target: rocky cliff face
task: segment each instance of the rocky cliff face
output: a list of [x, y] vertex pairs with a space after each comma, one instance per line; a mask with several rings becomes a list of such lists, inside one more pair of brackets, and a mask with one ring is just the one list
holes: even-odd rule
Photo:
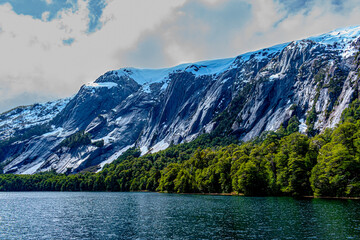
[[[158, 151], [167, 147], [172, 143], [176, 144], [186, 141], [190, 141], [200, 134], [207, 132], [218, 132], [222, 134], [234, 134], [239, 138], [246, 141], [266, 131], [278, 129], [282, 123], [286, 124], [292, 116], [297, 116], [301, 123], [300, 131], [311, 135], [328, 127], [333, 127], [339, 122], [342, 111], [358, 95], [359, 67], [360, 27], [353, 27], [339, 30], [316, 37], [284, 44], [242, 55], [235, 58], [186, 64], [166, 69], [139, 69], [127, 68], [108, 72], [92, 83], [84, 85], [74, 97], [64, 101], [53, 111], [48, 111], [47, 117], [40, 121], [40, 116], [35, 114], [21, 129], [22, 135], [17, 134], [19, 129], [18, 124], [9, 125], [11, 114], [7, 113], [0, 115], [0, 136], [1, 142], [0, 157], [4, 167], [4, 172], [19, 173], [31, 173], [53, 169], [59, 172], [76, 172], [93, 165], [101, 166], [116, 159], [123, 151], [133, 146], [141, 147], [142, 153]], [[27, 116], [16, 109], [20, 118]], [[6, 132], [5, 125], [12, 130]], [[28, 107], [30, 113], [33, 107]], [[68, 143], [74, 141], [80, 144]]]

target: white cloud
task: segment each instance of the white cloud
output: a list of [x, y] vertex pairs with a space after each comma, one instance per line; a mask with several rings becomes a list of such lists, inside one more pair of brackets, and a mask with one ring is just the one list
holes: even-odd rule
[[53, 3], [53, 1], [51, 0], [42, 0], [44, 1], [49, 5]]
[[48, 11], [44, 12], [43, 13], [41, 19], [44, 21], [48, 21], [50, 14], [50, 12]]
[[251, 0], [254, 15], [250, 25], [242, 32], [238, 32], [232, 43], [233, 49], [237, 49], [240, 52], [251, 50], [256, 50], [268, 46], [300, 39], [328, 32], [338, 28], [360, 24], [360, 0], [352, 0], [342, 1], [343, 6], [342, 10], [337, 9], [337, 6], [333, 4], [333, 1], [321, 0], [315, 1], [311, 1], [311, 6], [308, 2], [305, 7], [294, 13], [289, 13], [285, 11], [280, 3], [263, 0]]
[[224, 2], [224, 0], [201, 0], [201, 2], [202, 2], [209, 5], [215, 6], [219, 4]]
[[[145, 42], [156, 37], [162, 43], [164, 60], [167, 60], [167, 65], [159, 65], [158, 67], [163, 67], [178, 64], [184, 62], [191, 62], [201, 60], [234, 56], [237, 52], [227, 46], [233, 37], [235, 30], [241, 30], [248, 21], [250, 7], [248, 3], [244, 1], [232, 0], [225, 0], [216, 2], [216, 8], [208, 2], [193, 0], [188, 0], [185, 4], [175, 10], [170, 18], [155, 29], [147, 34], [143, 35], [137, 45], [142, 45], [141, 41]], [[149, 58], [149, 63], [144, 67], [153, 67], [153, 56], [144, 51], [143, 57]], [[131, 65], [136, 64], [136, 59], [131, 59], [133, 61], [128, 61], [129, 59], [123, 59]], [[140, 56], [137, 61], [142, 62]], [[143, 54], [137, 52], [138, 56]], [[164, 61], [158, 61], [162, 64]], [[130, 52], [134, 49], [130, 49]]]
[[[177, 1], [159, 0], [154, 1], [142, 0], [135, 0], [129, 1], [123, 0], [109, 1], [101, 19], [103, 26], [101, 30], [90, 34], [87, 33], [89, 19], [88, 0], [78, 0], [78, 11], [64, 10], [58, 14], [57, 18], [47, 22], [47, 13], [44, 14], [42, 20], [23, 15], [17, 15], [9, 4], [0, 5], [0, 20], [2, 32], [0, 34], [0, 64], [2, 71], [0, 71], [0, 111], [16, 106], [8, 103], [12, 99], [17, 99], [16, 104], [27, 104], [31, 103], [28, 97], [22, 103], [18, 98], [25, 95], [30, 96], [38, 96], [33, 100], [54, 98], [68, 96], [74, 94], [82, 84], [94, 80], [101, 74], [109, 70], [119, 68], [123, 66], [116, 55], [120, 50], [132, 47], [142, 33], [153, 29], [171, 14], [172, 10], [184, 2], [181, 0]], [[62, 41], [74, 37], [74, 43], [70, 46], [64, 45]]]
[[[172, 18], [152, 32], [142, 37], [142, 42], [157, 35], [163, 46], [164, 59], [168, 60], [170, 65], [186, 62], [190, 62], [209, 59], [231, 57], [243, 53], [256, 50], [274, 45], [328, 32], [337, 28], [360, 24], [360, 0], [335, 1], [319, 0], [304, 0], [302, 5], [299, 1], [261, 0], [244, 0], [202, 1], [188, 0], [182, 7], [177, 9]], [[217, 4], [215, 9], [211, 4]]]

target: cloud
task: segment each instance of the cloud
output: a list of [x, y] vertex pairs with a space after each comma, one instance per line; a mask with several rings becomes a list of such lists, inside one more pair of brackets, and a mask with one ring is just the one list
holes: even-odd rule
[[[123, 66], [116, 54], [123, 49], [132, 48], [143, 32], [153, 30], [159, 24], [171, 15], [173, 8], [182, 5], [183, 1], [158, 0], [154, 1], [143, 0], [123, 1], [108, 1], [102, 15], [99, 19], [102, 25], [102, 29], [88, 34], [89, 18], [88, 0], [78, 0], [76, 9], [64, 9], [58, 13], [56, 18], [49, 21], [34, 18], [27, 15], [19, 15], [14, 12], [10, 4], [0, 5], [0, 26], [2, 30], [0, 34], [0, 67], [5, 70], [0, 71], [0, 110], [3, 111], [19, 104], [29, 104], [40, 99], [49, 100], [72, 95], [86, 82], [93, 81], [101, 74], [111, 69], [116, 69]], [[30, 101], [30, 96], [34, 96], [34, 101]], [[75, 39], [71, 44], [68, 39]], [[11, 99], [18, 99], [10, 102]]]
[[119, 51], [116, 55], [118, 62], [122, 62], [123, 66], [136, 67], [140, 66], [150, 68], [157, 68], [163, 66], [168, 66], [171, 61], [163, 51], [164, 42], [161, 36], [156, 35], [152, 34], [150, 35], [146, 35], [146, 37], [132, 48], [124, 50]]
[[312, 5], [316, 2], [313, 0], [277, 0], [277, 2], [276, 3], [280, 5], [286, 12], [290, 14], [297, 13], [301, 10], [304, 10], [311, 9]]
[[[360, 1], [356, 0], [343, 0], [340, 6], [337, 1], [317, 0], [319, 1], [312, 0], [314, 1], [303, 1], [303, 4], [292, 5], [291, 1], [284, 4], [285, 1], [272, 6], [272, 10], [277, 12], [276, 16], [264, 18], [262, 14], [254, 15], [256, 20], [254, 20], [252, 25], [248, 26], [246, 30], [248, 36], [245, 40], [252, 43], [254, 49], [256, 49], [264, 46], [264, 44], [269, 45], [300, 39], [334, 30], [337, 28], [360, 24]], [[261, 11], [263, 2], [260, 0], [255, 0], [253, 12]], [[261, 28], [262, 22], [268, 21], [268, 28]], [[287, 11], [290, 6], [292, 7], [292, 11]], [[255, 32], [254, 29], [261, 29], [261, 31]], [[244, 37], [239, 35], [238, 35], [237, 39]]]
[[200, 1], [188, 0], [185, 4], [177, 8], [171, 18], [152, 31], [142, 35], [135, 46], [146, 46], [156, 41], [161, 44], [162, 48], [156, 48], [156, 55], [144, 47], [127, 49], [118, 56], [121, 61], [130, 65], [152, 67], [158, 63], [159, 66], [173, 65], [181, 63], [210, 59], [230, 57], [243, 53], [286, 42], [324, 33], [342, 27], [360, 24], [360, 0], [331, 1], [323, 0], [227, 0], [220, 1], [212, 0], [204, 0]]
[[48, 21], [50, 16], [50, 12], [46, 11], [44, 13], [43, 11], [42, 18], [41, 16], [42, 21]]
[[[136, 44], [137, 48], [133, 49], [126, 49], [123, 53], [118, 55], [120, 60], [127, 65], [135, 65], [141, 63], [140, 67], [153, 67], [155, 62], [159, 68], [177, 64], [184, 62], [189, 62], [211, 58], [221, 58], [235, 55], [234, 49], [228, 46], [228, 43], [232, 41], [234, 34], [240, 31], [248, 24], [251, 18], [251, 5], [244, 1], [233, 0], [227, 1], [195, 1], [191, 0], [176, 8], [172, 16], [153, 30], [145, 33], [141, 36]], [[161, 43], [161, 49], [157, 48], [157, 55], [143, 47], [156, 42]]]

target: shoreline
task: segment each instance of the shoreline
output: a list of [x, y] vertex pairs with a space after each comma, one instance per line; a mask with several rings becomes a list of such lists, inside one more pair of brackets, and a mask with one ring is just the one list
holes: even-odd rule
[[[221, 196], [245, 196], [244, 194], [238, 193], [176, 193], [174, 194], [190, 195], [206, 195]], [[159, 193], [161, 193], [160, 191]]]
[[321, 196], [303, 196], [300, 198], [305, 198], [320, 199], [331, 199], [346, 200], [360, 200], [360, 197], [337, 197]]
[[119, 193], [151, 193], [168, 194], [189, 195], [199, 195], [220, 196], [232, 196], [253, 197], [289, 197], [297, 199], [324, 199], [345, 200], [360, 200], [360, 197], [342, 197], [320, 196], [288, 196], [284, 195], [280, 196], [273, 195], [263, 196], [247, 196], [242, 193], [238, 193], [234, 192], [230, 193], [185, 193], [165, 192], [161, 192], [145, 190], [140, 190], [138, 191], [0, 191], [0, 193], [7, 193], [36, 192], [73, 192], [71, 193], [87, 192], [91, 193], [94, 192], [98, 192]]
[[[234, 193], [236, 192], [228, 193], [178, 193], [160, 192], [154, 192], [157, 193], [176, 194], [185, 195], [204, 195], [223, 196], [234, 196], [253, 197], [288, 197], [302, 199], [300, 198], [311, 199], [324, 199], [351, 200], [360, 200], [360, 197], [339, 197], [321, 196], [285, 196], [287, 195], [279, 196], [275, 196], [277, 195], [271, 196], [272, 195], [266, 196], [247, 196], [241, 193]], [[136, 192], [153, 192], [151, 191], [133, 191]]]

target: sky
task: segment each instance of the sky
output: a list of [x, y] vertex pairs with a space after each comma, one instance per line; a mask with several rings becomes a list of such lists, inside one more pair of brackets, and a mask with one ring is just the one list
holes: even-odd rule
[[155, 68], [169, 67], [182, 63], [213, 59], [233, 57], [246, 52], [256, 50], [274, 45], [328, 32], [337, 28], [360, 25], [360, 0], [130, 0], [0, 0], [0, 113], [17, 106], [49, 101], [74, 95], [83, 84], [93, 81], [107, 71], [124, 67]]

